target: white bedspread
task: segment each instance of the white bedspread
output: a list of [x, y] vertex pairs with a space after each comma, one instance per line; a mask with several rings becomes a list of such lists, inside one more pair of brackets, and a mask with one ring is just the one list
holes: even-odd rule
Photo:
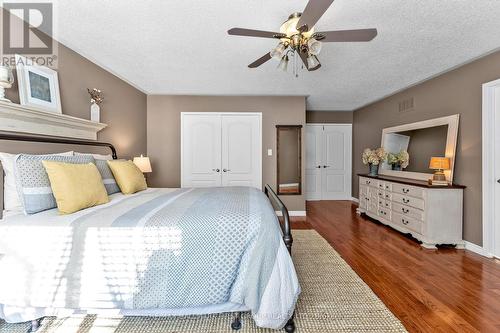
[[[120, 286], [136, 285], [141, 278], [140, 271], [134, 263], [118, 259], [125, 254], [123, 248], [102, 246], [108, 237], [135, 237], [134, 233], [127, 235], [116, 233], [108, 228], [99, 228], [99, 221], [91, 221], [93, 228], [86, 241], [85, 252], [80, 257], [81, 262], [79, 269], [85, 272], [81, 285], [75, 285], [75, 281], [62, 279], [60, 274], [55, 279], [37, 280], [38, 288], [30, 280], [35, 275], [40, 277], [40, 269], [54, 274], [76, 264], [70, 262], [72, 235], [75, 221], [87, 221], [86, 216], [96, 216], [110, 220], [117, 220], [126, 210], [119, 212], [109, 208], [115, 206], [125, 206], [123, 200], [128, 200], [138, 206], [145, 204], [157, 196], [157, 189], [150, 189], [137, 194], [133, 198], [119, 194], [112, 195], [110, 203], [68, 215], [62, 216], [54, 209], [30, 216], [26, 216], [21, 213], [6, 216], [0, 223], [0, 300], [9, 300], [0, 304], [0, 317], [9, 322], [19, 322], [31, 320], [44, 316], [66, 316], [76, 313], [114, 314], [154, 316], [204, 314], [237, 311], [255, 310], [249, 304], [256, 301], [251, 299], [246, 303], [244, 296], [241, 301], [234, 302], [241, 296], [232, 295], [226, 301], [215, 304], [202, 304], [198, 306], [166, 308], [161, 306], [143, 308], [135, 307], [133, 298], [117, 302], [116, 295], [129, 295], [127, 290], [109, 290], [109, 285]], [[275, 254], [271, 271], [267, 275], [263, 289], [258, 291], [258, 307], [253, 316], [257, 326], [280, 329], [293, 309], [300, 290], [295, 271], [285, 246], [281, 241]], [[167, 248], [174, 254], [184, 250], [176, 242], [177, 234], [158, 235], [158, 247]], [[107, 252], [106, 257], [117, 258], [116, 267], [108, 267], [103, 263], [95, 263], [102, 255], [103, 248]], [[78, 288], [78, 303], [84, 306], [66, 306], [75, 302], [67, 300], [74, 288]], [[10, 287], [15, 288], [21, 286], [29, 286], [33, 290], [12, 291]], [[176, 189], [161, 189], [158, 196], [177, 191]], [[47, 301], [47, 290], [53, 291], [54, 299]], [[128, 244], [141, 243], [140, 235], [136, 241], [127, 239]], [[111, 276], [122, 281], [102, 282]], [[121, 271], [120, 265], [123, 265], [123, 276], [116, 275], [116, 271]], [[28, 272], [35, 262], [36, 272]], [[40, 242], [40, 239], [50, 239], [50, 242]], [[106, 274], [111, 268], [113, 275]], [[29, 306], [37, 303], [44, 306]], [[58, 260], [53, 260], [56, 252]], [[239, 277], [234, 283], [239, 284]], [[92, 268], [86, 272], [85, 267]], [[124, 305], [117, 308], [116, 304]], [[144, 224], [148, 220], [144, 217]]]

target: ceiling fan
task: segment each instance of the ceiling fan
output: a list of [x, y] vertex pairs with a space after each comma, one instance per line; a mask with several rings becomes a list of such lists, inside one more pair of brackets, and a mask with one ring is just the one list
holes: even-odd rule
[[280, 28], [280, 32], [275, 32], [238, 28], [229, 29], [227, 34], [232, 35], [279, 39], [278, 45], [270, 52], [248, 65], [249, 68], [256, 68], [273, 58], [280, 60], [278, 68], [287, 71], [289, 61], [291, 57], [294, 64], [293, 72], [298, 77], [298, 68], [300, 61], [296, 58], [298, 57], [308, 71], [314, 71], [322, 66], [317, 57], [320, 53], [323, 42], [369, 42], [377, 36], [377, 29], [342, 30], [336, 31], [315, 32], [314, 26], [330, 6], [334, 0], [309, 0], [309, 1], [303, 13], [297, 12], [290, 15], [287, 21], [282, 24]]

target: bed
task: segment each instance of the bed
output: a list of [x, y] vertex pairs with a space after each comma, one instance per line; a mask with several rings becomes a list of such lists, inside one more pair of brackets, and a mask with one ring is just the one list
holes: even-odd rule
[[[159, 316], [196, 315], [229, 312], [235, 313], [231, 327], [236, 330], [241, 327], [241, 312], [250, 311], [256, 324], [261, 327], [294, 331], [293, 315], [300, 288], [291, 257], [292, 238], [288, 211], [270, 187], [266, 186], [264, 192], [248, 187], [161, 189], [151, 188], [133, 195], [113, 194], [109, 203], [87, 209], [68, 215], [61, 215], [54, 209], [31, 215], [20, 213], [6, 214], [0, 222], [0, 317], [9, 322], [32, 321], [32, 329], [36, 330], [42, 317], [49, 316], [68, 316], [75, 313], [109, 314], [113, 313], [128, 316]], [[53, 138], [35, 138], [40, 141], [78, 145], [103, 145], [110, 148], [116, 160], [116, 151], [112, 145], [103, 143]], [[0, 134], [0, 140], [33, 141], [33, 138]], [[282, 210], [283, 218], [278, 219], [270, 199]]]

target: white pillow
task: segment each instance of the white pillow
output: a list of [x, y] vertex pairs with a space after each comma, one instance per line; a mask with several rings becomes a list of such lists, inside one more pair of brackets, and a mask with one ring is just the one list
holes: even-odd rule
[[74, 152], [74, 155], [77, 156], [83, 156], [90, 155], [96, 160], [113, 160], [113, 158], [111, 154], [106, 155], [98, 154], [84, 153]]
[[[4, 175], [4, 211], [22, 211], [23, 207], [17, 191], [15, 176], [14, 171], [14, 160], [17, 154], [4, 153], [0, 152], [0, 161], [3, 169]], [[73, 156], [73, 151], [57, 154], [49, 154], [52, 155], [69, 156]]]

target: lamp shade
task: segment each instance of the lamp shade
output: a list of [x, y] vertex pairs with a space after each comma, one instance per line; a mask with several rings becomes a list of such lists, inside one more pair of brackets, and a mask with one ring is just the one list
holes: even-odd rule
[[429, 169], [438, 170], [449, 170], [450, 168], [450, 159], [446, 157], [432, 157], [430, 161], [429, 168]]
[[145, 157], [142, 155], [139, 157], [134, 157], [133, 162], [143, 173], [148, 173], [152, 172], [152, 169], [149, 157]]

